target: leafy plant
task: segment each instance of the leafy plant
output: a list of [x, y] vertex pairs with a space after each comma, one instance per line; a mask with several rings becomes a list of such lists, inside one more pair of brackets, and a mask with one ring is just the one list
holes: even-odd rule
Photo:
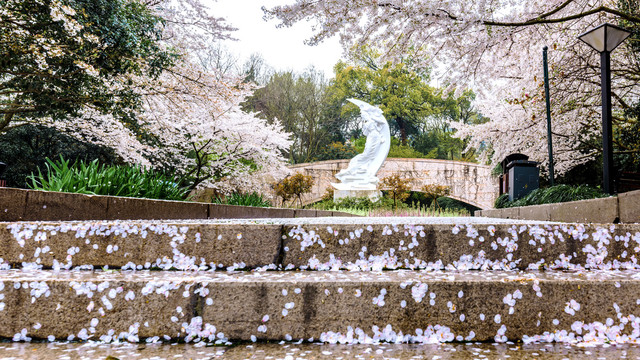
[[213, 197], [211, 202], [216, 204], [239, 205], [243, 206], [264, 207], [271, 207], [272, 205], [270, 201], [266, 199], [260, 194], [256, 192], [248, 193], [243, 193], [235, 192], [225, 197], [218, 196], [214, 198]]
[[503, 194], [495, 202], [495, 208], [503, 208], [534, 205], [554, 203], [582, 200], [605, 197], [609, 195], [603, 193], [600, 189], [590, 187], [586, 185], [571, 186], [571, 185], [562, 184], [553, 187], [536, 189], [524, 197], [512, 202], [508, 201], [508, 194]]
[[403, 178], [398, 174], [393, 174], [382, 179], [380, 185], [381, 188], [387, 190], [387, 196], [393, 199], [393, 203], [394, 209], [397, 209], [397, 205], [398, 201], [402, 202], [409, 197], [411, 179], [407, 179]]
[[506, 193], [501, 195], [495, 200], [494, 205], [495, 208], [505, 208], [509, 207], [509, 195]]
[[55, 191], [96, 195], [105, 195], [172, 200], [182, 200], [187, 197], [189, 190], [178, 186], [173, 178], [156, 171], [139, 166], [110, 166], [99, 164], [97, 160], [87, 163], [80, 161], [73, 164], [62, 157], [55, 162], [47, 157], [46, 176], [39, 169], [37, 175], [33, 174], [29, 176], [30, 183], [29, 187], [36, 190]]
[[284, 203], [294, 197], [299, 200], [300, 207], [302, 207], [302, 202], [301, 198], [304, 193], [310, 192], [313, 185], [313, 177], [309, 175], [305, 175], [301, 173], [295, 173], [297, 174], [288, 177], [284, 179], [275, 185], [275, 191], [276, 195], [282, 198]]
[[427, 198], [433, 199], [433, 203], [439, 208], [441, 207], [438, 203], [438, 198], [446, 196], [450, 194], [451, 190], [449, 186], [446, 186], [434, 184], [427, 184], [422, 187], [422, 190]]

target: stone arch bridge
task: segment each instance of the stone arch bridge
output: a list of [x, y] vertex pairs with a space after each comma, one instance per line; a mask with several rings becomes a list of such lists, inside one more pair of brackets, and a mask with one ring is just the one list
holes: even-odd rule
[[[499, 185], [497, 177], [491, 175], [492, 170], [489, 166], [466, 162], [445, 160], [425, 159], [387, 158], [377, 175], [379, 179], [398, 173], [404, 177], [413, 179], [411, 186], [411, 191], [420, 191], [423, 185], [432, 184], [448, 186], [451, 190], [449, 197], [478, 207], [482, 209], [489, 209], [493, 208], [495, 200], [499, 195]], [[311, 163], [296, 164], [289, 167], [294, 173], [299, 172], [313, 177], [314, 183], [311, 193], [306, 194], [303, 198], [303, 204], [308, 204], [319, 201], [325, 193], [331, 182], [338, 182], [334, 175], [348, 166], [349, 160], [330, 160]]]

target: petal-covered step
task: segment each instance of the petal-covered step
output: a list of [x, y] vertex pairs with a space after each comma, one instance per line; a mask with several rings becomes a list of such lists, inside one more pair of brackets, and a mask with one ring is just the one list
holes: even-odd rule
[[335, 269], [370, 270], [403, 268], [416, 269], [483, 269], [505, 270], [522, 269], [637, 269], [640, 249], [640, 224], [610, 225], [587, 224], [496, 222], [466, 222], [458, 219], [448, 223], [423, 223], [419, 222], [383, 223], [340, 224], [336, 223], [319, 224], [315, 223], [285, 225], [284, 257], [283, 265], [292, 268], [323, 270]]
[[639, 269], [637, 254], [640, 250], [640, 224], [612, 225], [545, 223], [528, 223], [511, 220], [461, 218], [440, 220], [425, 218], [405, 218], [383, 219], [352, 218], [344, 219], [328, 218], [324, 219], [306, 219], [202, 221], [94, 221], [86, 222], [0, 223], [0, 267], [24, 268], [87, 268], [96, 267], [150, 269], [234, 269], [247, 268], [327, 270], [333, 269], [368, 270], [407, 268], [412, 269], [490, 269], [497, 270], [520, 269]]
[[37, 339], [70, 339], [111, 341], [118, 338], [130, 341], [172, 339], [219, 341], [234, 340], [319, 340], [325, 342], [366, 343], [376, 341], [429, 343], [459, 340], [482, 341], [530, 340], [535, 339], [562, 341], [568, 340], [628, 342], [640, 338], [640, 281], [636, 271], [592, 271], [588, 272], [418, 271], [401, 270], [380, 272], [326, 271], [252, 272], [100, 271], [3, 270], [0, 275], [0, 336], [16, 340]]
[[28, 222], [0, 223], [0, 265], [16, 267], [46, 268], [98, 267], [147, 269], [151, 268], [191, 270], [201, 268], [254, 268], [276, 263], [280, 250], [282, 229], [280, 225], [256, 224], [245, 226], [201, 222], [149, 221], [84, 221], [80, 222]]

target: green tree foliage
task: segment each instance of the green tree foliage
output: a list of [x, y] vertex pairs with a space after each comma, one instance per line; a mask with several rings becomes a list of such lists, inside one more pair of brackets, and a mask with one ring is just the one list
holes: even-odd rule
[[46, 172], [46, 159], [62, 156], [73, 163], [81, 160], [90, 162], [97, 159], [100, 163], [108, 165], [120, 164], [120, 161], [112, 149], [80, 141], [56, 130], [41, 126], [25, 125], [10, 130], [0, 136], [0, 160], [8, 165], [4, 176], [7, 181], [7, 185], [13, 187], [26, 188], [28, 184], [27, 178], [31, 173]]
[[364, 146], [364, 142], [363, 141], [362, 149], [358, 149], [352, 146], [346, 145], [340, 142], [332, 142], [321, 150], [315, 158], [314, 161], [330, 160], [347, 159], [351, 159], [356, 155], [363, 150]]
[[456, 124], [479, 124], [489, 121], [472, 106], [476, 95], [470, 90], [466, 90], [457, 97], [451, 92], [447, 94], [440, 94], [434, 100], [433, 111], [421, 122], [418, 134], [413, 138], [412, 145], [416, 150], [426, 154], [428, 158], [470, 161], [475, 161], [475, 149], [464, 152], [468, 144], [467, 140], [454, 137], [456, 129]]
[[[404, 145], [396, 138], [392, 136], [391, 141], [390, 149], [388, 154], [388, 158], [428, 158], [424, 154], [416, 150], [412, 147], [408, 145]], [[359, 138], [354, 141], [354, 147], [358, 153], [362, 153], [364, 151], [366, 140], [365, 136]]]
[[138, 107], [139, 94], [134, 91], [132, 77], [140, 75], [156, 75], [173, 60], [175, 53], [161, 45], [162, 19], [152, 14], [143, 2], [132, 0], [5, 0], [0, 13], [0, 107], [0, 132], [8, 130], [12, 122], [19, 118], [20, 122], [29, 121], [37, 122], [44, 117], [63, 119], [76, 116], [81, 109], [86, 106], [105, 112], [122, 115]]
[[[379, 105], [390, 126], [393, 135], [399, 137], [405, 146], [410, 135], [416, 134], [420, 123], [432, 110], [430, 105], [435, 95], [435, 90], [427, 84], [428, 79], [427, 72], [419, 73], [410, 69], [410, 67], [402, 63], [394, 65], [389, 62], [380, 65], [376, 64], [375, 59], [369, 56], [364, 56], [349, 64], [341, 61], [334, 67], [335, 77], [329, 90], [332, 102], [342, 104], [348, 98], [356, 98], [370, 103]], [[347, 104], [342, 111], [342, 116], [354, 118], [358, 113], [357, 105]]]
[[301, 75], [297, 75], [290, 71], [274, 73], [264, 87], [256, 90], [252, 96], [247, 99], [243, 106], [243, 110], [259, 112], [259, 116], [270, 121], [279, 121], [283, 126], [285, 131], [294, 134], [293, 143], [287, 155], [291, 163], [302, 163], [312, 161], [323, 148], [331, 142], [329, 132], [324, 125], [324, 109], [325, 83], [323, 77], [312, 69]]
[[[394, 65], [389, 62], [380, 64], [378, 60], [379, 56], [373, 50], [365, 49], [354, 53], [353, 58], [350, 62], [340, 62], [334, 67], [335, 77], [327, 90], [330, 104], [344, 104], [347, 98], [357, 98], [380, 106], [392, 130], [392, 134], [400, 140], [402, 146], [413, 149], [413, 154], [405, 148], [400, 151], [403, 155], [393, 155], [393, 143], [389, 157], [420, 157], [474, 161], [474, 151], [463, 153], [468, 141], [453, 137], [456, 130], [456, 123], [467, 124], [478, 124], [488, 121], [472, 105], [475, 95], [472, 91], [468, 90], [457, 96], [452, 92], [446, 93], [429, 85], [429, 69], [415, 67], [411, 54], [402, 62]], [[346, 124], [342, 124], [341, 128], [347, 130], [346, 136], [359, 136], [356, 120], [359, 113], [357, 107], [347, 103], [340, 111], [340, 116]]]
[[[615, 128], [614, 139], [616, 150], [615, 162], [617, 168], [621, 171], [640, 172], [640, 99], [636, 99], [636, 103], [629, 104], [622, 117], [614, 123]], [[622, 19], [619, 24], [633, 33], [623, 44], [631, 50], [629, 52], [632, 57], [632, 62], [635, 69], [635, 74], [626, 74], [626, 76], [635, 76], [636, 86], [640, 83], [640, 24]], [[640, 0], [619, 0], [618, 7], [620, 11], [628, 12], [640, 18]]]

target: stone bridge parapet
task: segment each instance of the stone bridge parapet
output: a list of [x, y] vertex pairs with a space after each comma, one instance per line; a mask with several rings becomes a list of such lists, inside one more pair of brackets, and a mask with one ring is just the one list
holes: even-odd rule
[[[467, 162], [446, 160], [401, 158], [388, 158], [378, 173], [380, 179], [397, 173], [404, 177], [413, 179], [411, 189], [413, 191], [420, 191], [423, 186], [429, 184], [448, 186], [451, 190], [449, 197], [465, 202], [483, 209], [489, 209], [493, 208], [494, 203], [499, 194], [499, 185], [497, 177], [491, 175], [492, 170], [490, 166]], [[306, 194], [303, 198], [303, 203], [307, 204], [319, 201], [330, 186], [330, 182], [338, 182], [334, 175], [348, 166], [349, 160], [329, 160], [319, 162], [298, 164], [288, 167], [294, 172], [299, 172], [313, 177], [314, 183], [311, 193]]]

